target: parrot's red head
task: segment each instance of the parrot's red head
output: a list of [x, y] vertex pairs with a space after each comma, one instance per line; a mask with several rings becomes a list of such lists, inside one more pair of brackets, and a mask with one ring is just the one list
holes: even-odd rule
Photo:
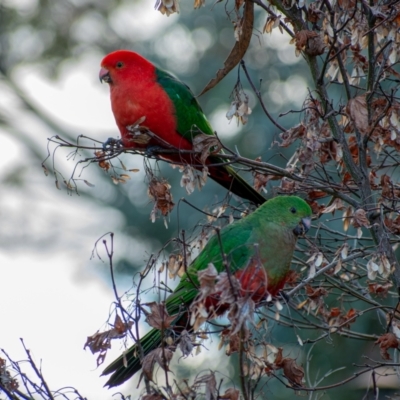
[[133, 78], [140, 79], [151, 78], [154, 74], [154, 66], [148, 61], [137, 53], [126, 50], [119, 50], [106, 55], [101, 63], [101, 69], [99, 75], [100, 80], [110, 84], [115, 84], [126, 81], [126, 79], [132, 80]]

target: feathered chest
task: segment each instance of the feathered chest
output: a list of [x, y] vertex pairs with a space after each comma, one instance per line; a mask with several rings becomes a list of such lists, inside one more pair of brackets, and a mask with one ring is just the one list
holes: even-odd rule
[[[140, 125], [147, 127], [151, 132], [165, 141], [170, 142], [170, 137], [176, 134], [176, 126], [177, 126], [174, 106], [167, 94], [160, 85], [154, 82], [138, 82], [127, 85], [122, 85], [116, 84], [111, 89], [111, 100], [112, 108], [115, 118], [123, 139], [126, 145], [132, 136], [126, 127], [136, 123], [144, 117], [144, 121]], [[129, 141], [129, 147], [140, 147], [133, 144]]]

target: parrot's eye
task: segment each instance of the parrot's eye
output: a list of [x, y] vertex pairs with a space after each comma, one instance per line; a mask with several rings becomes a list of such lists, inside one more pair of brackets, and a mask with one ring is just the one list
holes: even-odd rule
[[116, 67], [118, 68], [122, 68], [124, 65], [124, 63], [120, 61], [121, 62], [117, 62]]
[[295, 207], [291, 207], [290, 210], [291, 213], [296, 214], [297, 211]]

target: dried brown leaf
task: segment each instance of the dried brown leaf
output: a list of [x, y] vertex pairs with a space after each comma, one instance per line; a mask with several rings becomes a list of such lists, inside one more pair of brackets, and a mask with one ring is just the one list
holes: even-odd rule
[[215, 376], [213, 372], [209, 374], [203, 375], [199, 377], [197, 377], [194, 383], [194, 386], [197, 387], [204, 384], [205, 386], [205, 399], [208, 400], [217, 400], [217, 384]]
[[240, 391], [237, 389], [232, 388], [228, 388], [225, 392], [224, 394], [219, 396], [219, 399], [234, 400], [239, 400]]
[[351, 323], [355, 321], [357, 313], [357, 312], [354, 308], [350, 308], [344, 316], [344, 321], [350, 321]]
[[212, 263], [209, 263], [206, 269], [198, 271], [197, 273], [200, 286], [197, 296], [191, 305], [189, 309], [191, 313], [190, 323], [195, 331], [208, 319], [209, 315], [209, 311], [206, 307], [204, 303], [208, 296], [209, 296], [215, 292], [215, 284], [218, 274], [218, 273], [215, 267]]
[[345, 209], [345, 205], [344, 207], [342, 200], [339, 198], [335, 198], [332, 202], [331, 204], [324, 208], [325, 209], [321, 212], [324, 213], [331, 213], [334, 215], [336, 210], [341, 210]]
[[196, 135], [193, 139], [193, 150], [201, 153], [200, 162], [204, 165], [209, 155], [217, 153], [221, 150], [222, 146], [217, 137], [213, 135], [209, 135], [202, 133]]
[[245, 337], [247, 337], [249, 333], [247, 326], [246, 327], [247, 321], [254, 326], [254, 318], [255, 304], [251, 297], [240, 297], [236, 302], [232, 303], [228, 314], [228, 318], [232, 325], [231, 332], [232, 336], [237, 333], [243, 329], [244, 331]]
[[273, 175], [266, 174], [258, 172], [259, 171], [255, 171], [253, 172], [254, 180], [253, 186], [256, 191], [261, 192], [266, 186], [269, 181]]
[[171, 326], [171, 324], [176, 318], [176, 316], [170, 316], [168, 312], [164, 303], [151, 302], [144, 305], [150, 308], [150, 313], [144, 309], [143, 310], [146, 316], [146, 322], [152, 327], [160, 330], [167, 329]]
[[327, 294], [327, 292], [325, 288], [319, 287], [315, 289], [311, 286], [310, 285], [306, 285], [305, 289], [307, 295], [310, 299], [315, 300], [321, 297], [322, 296], [326, 296]]
[[186, 357], [190, 355], [192, 351], [194, 346], [189, 333], [187, 330], [183, 330], [180, 336], [179, 340], [179, 344], [178, 346], [184, 356]]
[[304, 377], [304, 369], [301, 367], [297, 365], [295, 360], [291, 358], [284, 358], [281, 363], [285, 377], [289, 380], [289, 382], [295, 386], [302, 386], [302, 382]]
[[369, 220], [368, 220], [366, 212], [364, 209], [358, 209], [354, 212], [353, 217], [352, 225], [356, 228], [365, 227], [369, 228], [370, 226]]
[[126, 334], [128, 330], [132, 327], [133, 323], [134, 322], [130, 321], [125, 324], [117, 313], [115, 319], [113, 328], [107, 331], [103, 332], [96, 332], [94, 335], [87, 337], [87, 340], [84, 346], [84, 350], [87, 346], [91, 350], [92, 354], [100, 353], [97, 359], [97, 366], [101, 365], [104, 361], [106, 354], [107, 350], [111, 348], [111, 340], [123, 338]]
[[197, 273], [200, 285], [200, 288], [199, 293], [201, 298], [204, 299], [209, 295], [214, 292], [215, 287], [215, 283], [218, 276], [218, 272], [215, 267], [212, 263], [209, 263], [206, 269], [202, 270]]
[[343, 214], [342, 221], [343, 219], [343, 228], [346, 233], [350, 225], [351, 219], [350, 217], [352, 213], [352, 209], [353, 210], [351, 206], [349, 206], [345, 211]]
[[308, 45], [305, 50], [308, 55], [313, 56], [317, 56], [323, 54], [325, 51], [326, 44], [324, 42], [321, 36], [317, 34], [318, 35], [309, 38], [308, 41]]
[[375, 343], [375, 344], [379, 344], [380, 348], [380, 352], [383, 359], [387, 360], [391, 360], [391, 358], [388, 352], [389, 347], [390, 348], [395, 348], [397, 349], [399, 345], [399, 342], [394, 333], [389, 332], [385, 334], [381, 335]]
[[199, 301], [195, 301], [191, 304], [190, 308], [191, 316], [190, 323], [193, 327], [193, 331], [197, 331], [202, 324], [209, 318], [209, 312], [204, 303], [205, 302]]
[[[294, 41], [295, 43], [296, 51], [296, 55], [299, 55], [301, 51], [305, 50], [309, 40], [315, 38], [317, 38], [319, 35], [315, 32], [307, 30], [301, 30], [295, 34], [295, 36], [292, 42]], [[317, 45], [317, 47], [319, 46], [321, 45]], [[315, 43], [314, 46], [315, 48]], [[323, 53], [318, 53], [321, 54]]]
[[194, 9], [197, 9], [205, 5], [205, 0], [195, 0], [194, 3]]
[[286, 177], [281, 180], [280, 189], [283, 191], [281, 192], [289, 193], [293, 193], [295, 190], [296, 186], [296, 182]]
[[341, 311], [339, 307], [332, 307], [330, 310], [328, 317], [331, 318], [333, 318], [339, 316], [341, 313]]
[[154, 223], [156, 216], [158, 210], [164, 216], [168, 215], [172, 210], [174, 206], [172, 195], [170, 191], [170, 185], [164, 180], [160, 180], [156, 178], [152, 178], [149, 184], [148, 193], [149, 197], [155, 202], [151, 215], [151, 218]]
[[238, 333], [232, 334], [232, 330], [230, 329], [224, 329], [222, 333], [222, 343], [226, 342], [228, 343], [225, 351], [227, 356], [229, 356], [234, 353], [239, 351], [241, 343], [242, 343], [240, 336], [240, 332]]
[[277, 27], [279, 27], [281, 30], [280, 23], [281, 16], [273, 16], [269, 15], [267, 19], [263, 29], [263, 33], [272, 33], [272, 30]]
[[230, 275], [226, 272], [221, 272], [217, 278], [217, 283], [215, 286], [215, 292], [219, 294], [220, 304], [233, 304], [235, 301], [239, 293], [240, 293], [241, 285], [237, 278], [234, 276]]
[[299, 138], [303, 138], [306, 133], [306, 128], [303, 123], [301, 123], [296, 126], [279, 134], [279, 136], [282, 141], [282, 142], [277, 144], [281, 147], [287, 147], [293, 143], [293, 142]]
[[94, 152], [95, 157], [98, 159], [98, 166], [107, 172], [110, 168], [111, 166], [109, 162], [103, 159], [106, 155], [103, 151], [99, 150], [98, 150]]
[[[142, 125], [146, 118], [145, 116], [140, 117], [137, 121], [130, 125], [126, 126], [126, 128], [131, 134], [129, 137], [129, 141], [137, 144], [146, 145], [148, 144], [154, 135], [146, 126]], [[170, 2], [174, 1], [176, 0], [170, 0], [172, 1]]]
[[[281, 347], [280, 346], [277, 350], [274, 360], [274, 364], [275, 364], [277, 368], [281, 368], [282, 367], [283, 355], [283, 348]], [[273, 347], [272, 349], [274, 350]]]
[[306, 200], [309, 205], [310, 206], [312, 210], [312, 214], [318, 216], [319, 216], [324, 209], [324, 206], [316, 202], [317, 201]]
[[319, 9], [318, 5], [315, 3], [311, 3], [308, 8], [307, 13], [307, 20], [313, 24], [315, 24], [324, 16], [324, 12], [323, 11]]
[[153, 393], [149, 394], [146, 394], [139, 399], [141, 400], [165, 400], [165, 397], [162, 395], [158, 393]]
[[319, 190], [312, 190], [307, 193], [308, 196], [307, 196], [310, 200], [314, 200], [323, 198], [327, 196], [327, 193], [323, 191]]
[[338, 0], [338, 3], [341, 9], [348, 10], [353, 10], [356, 4], [356, 0]]
[[186, 191], [189, 195], [194, 192], [196, 185], [196, 172], [192, 166], [187, 165], [183, 168], [181, 181], [180, 182], [180, 186], [185, 188]]
[[[259, 192], [266, 187], [267, 183], [271, 180], [279, 180], [283, 177], [280, 176], [269, 174], [262, 173], [256, 170], [254, 171], [253, 172], [254, 182], [253, 187]], [[257, 157], [254, 161], [260, 162], [262, 161], [261, 157]]]
[[399, 215], [394, 219], [392, 219], [388, 217], [386, 217], [384, 221], [385, 225], [389, 232], [398, 235], [400, 234], [400, 215]]
[[178, 0], [156, 0], [155, 9], [165, 15], [169, 16], [174, 13], [179, 13], [179, 7]]
[[382, 193], [382, 197], [387, 198], [392, 198], [394, 193], [393, 188], [393, 184], [389, 176], [385, 174], [381, 176], [381, 181]]
[[152, 351], [143, 358], [142, 365], [142, 374], [144, 374], [148, 380], [152, 381], [154, 367], [156, 363], [160, 365], [160, 367], [166, 371], [169, 371], [168, 365], [174, 354], [174, 349], [171, 347], [165, 347], [163, 348], [158, 348]]
[[171, 254], [169, 258], [167, 266], [169, 273], [169, 278], [172, 279], [176, 277], [176, 276], [181, 277], [182, 277], [185, 272], [185, 267], [183, 262], [183, 258], [181, 255]]
[[224, 63], [224, 67], [218, 70], [215, 78], [212, 79], [201, 92], [199, 95], [200, 96], [208, 91], [217, 85], [241, 60], [248, 49], [253, 32], [254, 14], [254, 3], [250, 0], [245, 0], [244, 12], [242, 28], [242, 33], [238, 41], [236, 41], [234, 46]]
[[367, 105], [365, 95], [361, 95], [349, 100], [346, 109], [348, 115], [355, 125], [355, 126], [362, 134], [366, 134], [369, 130], [368, 115]]
[[389, 290], [393, 285], [391, 282], [388, 282], [383, 285], [381, 285], [378, 283], [368, 283], [368, 288], [369, 292], [375, 294], [379, 295], [383, 297], [386, 296], [386, 295]]

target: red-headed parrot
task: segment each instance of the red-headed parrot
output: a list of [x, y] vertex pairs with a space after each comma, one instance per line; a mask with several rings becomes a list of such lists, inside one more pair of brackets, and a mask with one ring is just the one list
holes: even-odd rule
[[[189, 87], [170, 74], [158, 68], [150, 62], [135, 52], [124, 50], [119, 50], [107, 55], [101, 62], [100, 80], [109, 83], [110, 89], [112, 111], [121, 134], [122, 142], [125, 147], [145, 149], [152, 147], [167, 148], [166, 144], [176, 149], [193, 150], [193, 137], [201, 132], [207, 135], [214, 135], [212, 128]], [[256, 204], [261, 204], [265, 202], [265, 198], [236, 173], [233, 168], [224, 164], [228, 161], [212, 155], [207, 158], [206, 163], [210, 177], [221, 185], [235, 194]], [[163, 154], [162, 157], [176, 163], [188, 164], [200, 170], [203, 168], [200, 157], [194, 157], [193, 154]], [[139, 120], [144, 121], [140, 124], [145, 126], [156, 136], [146, 143], [141, 143], [137, 141], [132, 133], [127, 127], [137, 124]]]
[[[297, 238], [301, 234], [307, 232], [311, 224], [311, 208], [304, 200], [294, 196], [280, 196], [269, 200], [252, 213], [244, 218], [224, 227], [219, 234], [212, 237], [198, 256], [188, 268], [174, 292], [170, 294], [165, 303], [166, 309], [170, 316], [177, 315], [173, 330], [179, 332], [183, 329], [191, 330], [188, 321], [188, 310], [199, 293], [199, 285], [198, 272], [205, 270], [211, 262], [219, 274], [227, 270], [222, 260], [225, 253], [230, 273], [237, 279], [240, 284], [239, 294], [243, 297], [248, 296], [257, 304], [269, 296], [275, 296], [284, 286], [289, 270]], [[113, 373], [106, 384], [111, 387], [120, 385], [141, 369], [138, 348], [134, 345], [105, 369], [103, 375]], [[153, 329], [140, 340], [145, 355], [160, 346], [162, 337], [161, 330]], [[230, 304], [221, 304], [217, 293], [205, 299], [206, 307], [213, 307], [218, 316], [228, 309]], [[164, 331], [164, 335], [168, 336], [168, 332]]]

